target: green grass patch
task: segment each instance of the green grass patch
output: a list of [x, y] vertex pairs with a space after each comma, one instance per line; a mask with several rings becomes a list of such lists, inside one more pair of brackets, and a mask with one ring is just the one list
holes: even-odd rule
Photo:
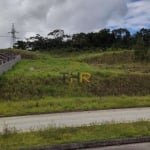
[[[55, 96], [56, 97], [60, 96], [63, 97], [83, 97], [94, 96], [131, 95], [133, 96], [138, 95], [148, 95], [150, 92], [150, 63], [144, 63], [134, 62], [132, 56], [133, 52], [131, 51], [104, 52], [82, 53], [69, 53], [69, 55], [63, 55], [47, 53], [33, 52], [14, 50], [8, 50], [14, 53], [21, 54], [23, 59], [11, 70], [4, 74], [0, 78], [0, 100], [19, 100], [23, 101], [25, 100], [40, 99], [43, 97]], [[72, 73], [77, 75], [78, 72], [89, 72], [92, 76], [90, 84], [83, 84], [73, 83], [67, 85], [63, 83], [61, 74], [59, 74], [63, 72]], [[110, 60], [109, 64], [106, 62]]]
[[139, 107], [150, 107], [150, 96], [141, 96], [137, 97], [135, 96], [131, 97], [125, 96], [111, 96], [109, 97], [73, 97], [67, 98], [49, 97], [37, 100], [15, 101], [1, 101], [0, 104], [0, 116], [6, 116], [25, 115], [33, 114], [48, 113], [65, 112], [74, 111], [82, 111], [91, 110], [110, 109], [122, 108]]
[[49, 58], [36, 60], [23, 59], [13, 68], [14, 69], [5, 74], [6, 77], [16, 76], [14, 75], [35, 76], [51, 75], [54, 76], [60, 76], [60, 73], [63, 72], [71, 73], [86, 72], [95, 73], [99, 70], [91, 66], [86, 63], [73, 60], [71, 60], [68, 58], [54, 58], [49, 56]]
[[147, 122], [142, 121], [138, 122], [132, 123], [127, 123], [123, 124], [123, 123], [118, 124], [100, 125], [96, 125], [77, 127], [57, 128], [49, 128], [47, 129], [34, 132], [33, 131], [26, 133], [17, 133], [16, 131], [12, 131], [8, 129], [5, 129], [4, 133], [0, 133], [0, 149], [7, 150], [16, 150], [20, 148], [29, 148], [39, 146], [40, 146], [69, 143], [78, 142], [90, 141], [101, 140], [99, 141], [108, 140], [122, 138], [140, 137], [143, 136], [150, 136], [150, 122]]

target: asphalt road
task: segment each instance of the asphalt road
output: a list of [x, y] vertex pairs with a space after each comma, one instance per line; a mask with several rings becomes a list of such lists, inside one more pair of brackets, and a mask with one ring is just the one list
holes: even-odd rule
[[115, 123], [124, 122], [133, 122], [141, 120], [149, 120], [150, 122], [150, 107], [148, 108], [142, 108], [122, 109], [107, 110], [93, 111], [78, 112], [62, 113], [51, 114], [41, 115], [34, 115], [28, 116], [12, 117], [0, 118], [0, 132], [2, 132], [5, 127], [14, 128], [21, 131], [29, 131], [32, 129], [37, 130], [40, 128], [44, 128], [50, 126], [57, 127], [74, 126], [89, 125], [94, 123], [95, 124], [99, 124], [117, 122]]
[[127, 145], [115, 146], [100, 148], [86, 149], [83, 150], [150, 150], [150, 143], [140, 143], [138, 144], [133, 144]]

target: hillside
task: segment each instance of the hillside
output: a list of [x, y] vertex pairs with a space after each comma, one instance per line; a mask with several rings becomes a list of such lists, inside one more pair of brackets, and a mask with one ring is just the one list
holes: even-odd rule
[[[1, 99], [8, 99], [17, 100], [21, 98], [26, 99], [43, 97], [44, 96], [90, 96], [121, 95], [145, 95], [150, 93], [150, 63], [145, 63], [135, 62], [131, 52], [125, 51], [123, 52], [117, 52], [77, 54], [73, 56], [54, 56], [47, 53], [47, 54], [27, 52], [23, 53], [22, 61], [17, 64], [14, 69], [10, 71], [1, 77]], [[62, 79], [63, 75], [60, 73], [71, 73], [75, 75], [82, 72], [90, 73], [92, 77], [90, 83], [86, 83], [80, 84], [75, 80], [72, 84], [70, 83], [64, 84]]]
[[[9, 115], [8, 116], [20, 114], [25, 114], [68, 111], [85, 110], [116, 108], [150, 106], [149, 94], [150, 92], [150, 64], [146, 63], [136, 62], [132, 51], [103, 52], [99, 53], [98, 52], [90, 53], [73, 53], [61, 55], [49, 53], [31, 52], [15, 50], [7, 50], [9, 52], [22, 55], [22, 60], [10, 71], [0, 77], [0, 96], [1, 110], [0, 115], [2, 116]], [[74, 79], [72, 83], [66, 77], [66, 82], [64, 82], [63, 75], [62, 73], [71, 73], [76, 76], [80, 73], [86, 73], [91, 74], [90, 82], [83, 81], [83, 83], [79, 83], [77, 79]], [[18, 110], [14, 109], [18, 107]]]

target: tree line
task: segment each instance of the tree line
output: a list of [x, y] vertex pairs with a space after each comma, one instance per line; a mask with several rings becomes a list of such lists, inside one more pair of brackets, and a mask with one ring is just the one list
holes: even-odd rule
[[59, 29], [53, 31], [49, 33], [47, 37], [44, 37], [38, 34], [36, 36], [26, 39], [26, 41], [17, 41], [14, 46], [15, 48], [32, 50], [34, 51], [38, 50], [39, 51], [45, 51], [58, 50], [63, 49], [63, 50], [68, 52], [77, 51], [84, 51], [92, 49], [93, 50], [98, 48], [102, 50], [103, 51], [105, 51], [110, 48], [115, 49], [135, 49], [135, 54], [138, 59], [149, 59], [150, 39], [150, 29], [145, 29], [143, 28], [135, 33], [136, 34], [131, 34], [130, 31], [124, 28], [118, 28], [120, 29], [115, 29], [111, 31], [110, 29], [103, 29], [97, 32], [85, 33], [79, 33], [71, 35], [66, 35], [63, 30]]

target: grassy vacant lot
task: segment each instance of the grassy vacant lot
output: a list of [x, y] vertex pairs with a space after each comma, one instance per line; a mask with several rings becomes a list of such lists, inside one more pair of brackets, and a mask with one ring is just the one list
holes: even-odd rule
[[17, 133], [16, 131], [5, 129], [4, 133], [0, 133], [0, 149], [7, 150], [16, 150], [20, 148], [29, 148], [37, 146], [43, 146], [50, 145], [77, 142], [100, 140], [102, 141], [105, 140], [132, 137], [150, 136], [150, 122], [139, 121], [141, 122], [132, 123], [120, 124], [98, 125], [85, 126], [81, 127], [59, 128], [49, 128], [45, 130], [36, 131], [36, 132], [32, 131], [29, 133]]
[[[7, 116], [22, 115], [46, 113], [70, 111], [94, 110], [101, 109], [137, 107], [150, 107], [150, 63], [142, 62], [137, 62], [134, 60], [133, 51], [102, 52], [84, 53], [52, 54], [48, 53], [30, 52], [15, 50], [4, 50], [7, 52], [11, 52], [22, 55], [22, 60], [11, 70], [1, 76], [0, 77], [0, 116]], [[104, 125], [99, 126], [97, 125], [92, 125], [87, 127], [69, 128], [49, 128], [45, 130], [41, 130], [36, 132], [32, 131], [29, 133], [19, 133], [14, 130], [4, 129], [4, 133], [0, 133], [0, 149], [5, 150], [15, 150], [19, 148], [58, 144], [75, 142], [99, 140], [145, 136], [150, 136], [150, 122], [141, 121], [136, 123]], [[79, 72], [89, 72], [92, 76], [90, 83], [80, 83], [76, 82], [64, 84], [61, 74], [59, 74], [65, 72], [77, 74]]]
[[15, 101], [4, 101], [0, 102], [0, 116], [7, 116], [24, 115], [35, 114], [46, 113], [63, 112], [74, 111], [91, 110], [110, 109], [121, 108], [140, 107], [150, 107], [150, 96], [135, 96], [131, 97], [127, 96], [111, 96], [109, 97], [79, 97], [63, 98], [59, 98], [49, 97], [38, 100]]
[[[86, 53], [53, 54], [49, 53], [31, 52], [16, 50], [6, 50], [4, 51], [23, 55], [22, 56], [22, 60], [11, 70], [4, 74], [0, 78], [0, 116], [25, 115], [25, 114], [46, 113], [67, 111], [90, 110], [101, 109], [118, 108], [150, 106], [150, 63], [142, 62], [137, 62], [134, 60], [133, 51], [100, 52]], [[92, 75], [91, 82], [80, 84], [76, 81], [72, 83], [66, 84], [62, 81], [62, 72], [66, 72], [76, 74], [79, 72], [87, 72]]]

